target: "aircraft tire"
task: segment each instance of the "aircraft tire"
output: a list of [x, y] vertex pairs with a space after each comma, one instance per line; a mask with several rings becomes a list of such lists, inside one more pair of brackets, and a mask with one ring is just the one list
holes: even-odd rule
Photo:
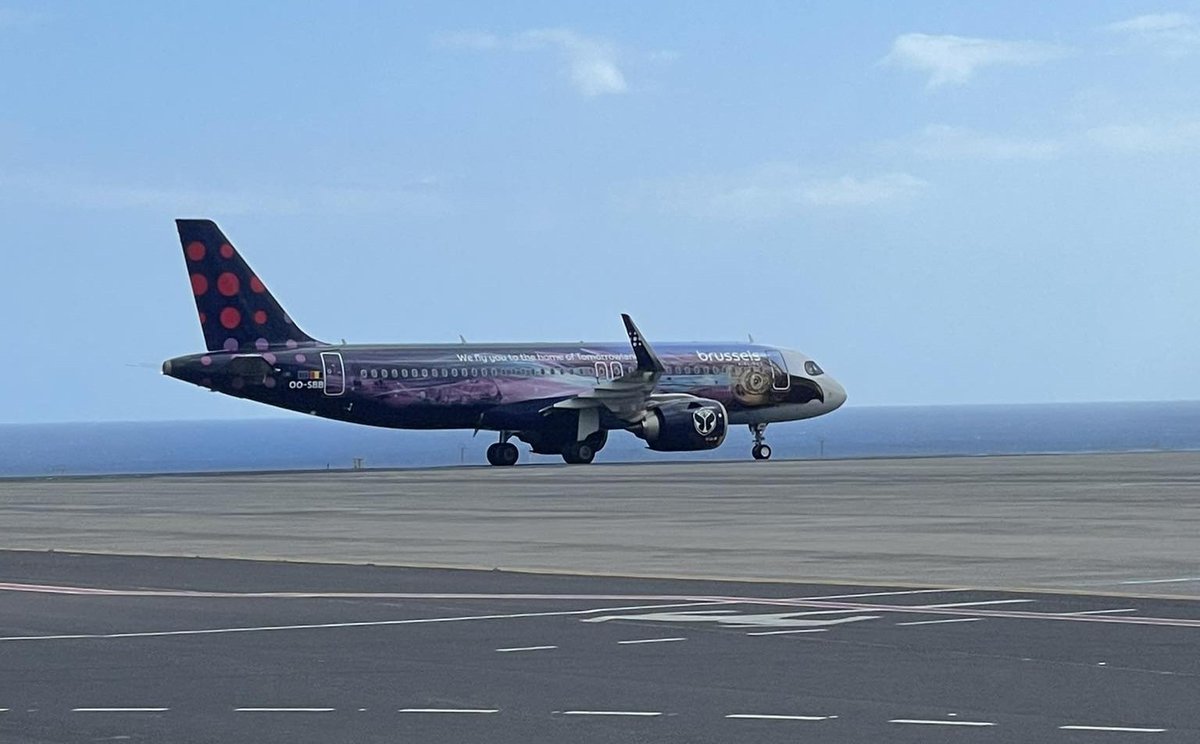
[[770, 446], [765, 444], [761, 444], [759, 445], [755, 445], [752, 450], [752, 455], [755, 460], [766, 460], [770, 459], [772, 452]]
[[499, 466], [510, 466], [515, 465], [519, 458], [519, 451], [515, 444], [507, 443], [497, 444], [496, 456], [496, 460], [495, 464]]
[[490, 465], [497, 466], [512, 466], [519, 460], [519, 451], [515, 445], [510, 443], [494, 443], [488, 447], [486, 454], [487, 459]]
[[592, 445], [585, 441], [571, 444], [564, 448], [562, 455], [565, 462], [569, 464], [590, 464], [594, 459], [596, 452]]

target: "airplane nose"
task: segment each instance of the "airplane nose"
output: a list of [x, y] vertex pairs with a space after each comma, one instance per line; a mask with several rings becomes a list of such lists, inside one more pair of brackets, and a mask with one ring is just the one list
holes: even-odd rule
[[847, 394], [845, 388], [839, 383], [832, 379], [826, 379], [822, 385], [825, 391], [825, 403], [830, 411], [835, 410], [844, 404], [847, 398]]

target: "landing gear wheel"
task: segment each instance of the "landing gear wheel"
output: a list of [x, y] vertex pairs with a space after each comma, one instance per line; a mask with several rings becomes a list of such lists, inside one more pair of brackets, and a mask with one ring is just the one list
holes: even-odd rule
[[562, 456], [565, 462], [569, 464], [590, 464], [594, 459], [596, 452], [592, 445], [585, 441], [571, 444], [566, 446], [563, 451]]
[[486, 455], [489, 463], [494, 466], [512, 466], [519, 460], [519, 452], [516, 445], [507, 442], [501, 443], [494, 443], [488, 447]]
[[770, 446], [765, 443], [765, 431], [767, 427], [766, 423], [748, 425], [754, 438], [754, 445], [752, 449], [753, 458], [757, 460], [766, 460], [770, 458], [772, 453]]

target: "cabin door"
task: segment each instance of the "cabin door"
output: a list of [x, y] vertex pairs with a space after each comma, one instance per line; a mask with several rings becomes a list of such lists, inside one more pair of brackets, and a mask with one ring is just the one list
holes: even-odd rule
[[345, 390], [345, 374], [342, 356], [339, 352], [322, 352], [321, 356], [323, 372], [325, 380], [324, 391], [325, 396], [341, 396]]

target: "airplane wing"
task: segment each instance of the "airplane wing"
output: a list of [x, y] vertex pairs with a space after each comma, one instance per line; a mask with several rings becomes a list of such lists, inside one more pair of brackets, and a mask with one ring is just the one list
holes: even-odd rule
[[695, 397], [684, 394], [654, 394], [653, 390], [664, 371], [664, 367], [656, 354], [628, 314], [621, 314], [636, 360], [636, 367], [621, 377], [602, 382], [590, 391], [561, 401], [542, 410], [542, 414], [549, 414], [556, 410], [573, 410], [606, 409], [618, 418], [631, 424], [636, 424], [646, 415], [649, 404], [674, 399]]

